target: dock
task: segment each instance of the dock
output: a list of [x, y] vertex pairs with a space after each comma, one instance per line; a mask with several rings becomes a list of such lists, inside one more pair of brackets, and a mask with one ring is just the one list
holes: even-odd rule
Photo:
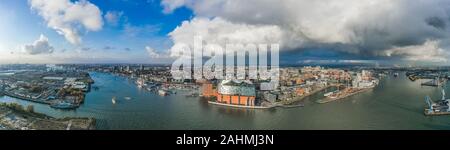
[[[367, 91], [371, 89], [374, 89], [372, 88], [365, 88], [361, 89], [356, 90], [358, 91], [353, 91], [353, 92], [338, 96], [337, 98], [331, 98], [327, 97], [323, 99], [317, 100], [316, 103], [323, 104], [335, 101], [346, 98], [359, 93]], [[341, 92], [343, 92], [342, 90]]]
[[289, 105], [281, 104], [275, 104], [267, 106], [246, 106], [238, 105], [228, 104], [220, 103], [216, 102], [208, 101], [209, 104], [219, 105], [224, 106], [238, 108], [255, 109], [267, 109], [279, 107], [282, 108], [293, 108], [304, 107], [304, 104]]
[[50, 105], [51, 103], [48, 101], [46, 101], [42, 99], [35, 99], [31, 98], [18, 95], [8, 92], [4, 91], [6, 92], [3, 92], [3, 94], [10, 97], [15, 98], [22, 100], [33, 102], [38, 103]]
[[435, 78], [437, 79], [433, 79], [429, 81], [421, 83], [422, 86], [440, 86], [444, 84], [445, 81], [446, 83], [446, 80], [445, 79], [441, 79]]
[[441, 112], [429, 111], [429, 109], [425, 109], [424, 114], [427, 116], [433, 116], [446, 115], [450, 115], [450, 112], [441, 111], [443, 112]]
[[442, 99], [436, 102], [435, 102], [428, 96], [425, 97], [425, 102], [426, 102], [428, 106], [425, 108], [424, 113], [425, 115], [430, 116], [445, 115], [449, 115], [450, 113], [450, 108], [449, 110], [450, 104], [449, 102], [450, 100], [445, 97], [445, 92], [443, 88], [442, 91]]

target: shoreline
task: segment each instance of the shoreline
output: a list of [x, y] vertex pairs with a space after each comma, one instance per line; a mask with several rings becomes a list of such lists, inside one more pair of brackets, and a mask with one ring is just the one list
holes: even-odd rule
[[29, 107], [25, 107], [25, 109], [22, 105], [15, 103], [0, 103], [0, 125], [6, 129], [11, 130], [96, 130], [96, 119], [91, 117], [71, 117], [57, 118], [41, 113], [35, 112], [32, 108], [30, 111]]
[[334, 85], [329, 85], [318, 89], [311, 92], [306, 95], [296, 97], [291, 100], [284, 101], [278, 102], [282, 104], [280, 105], [286, 105], [288, 106], [292, 104], [293, 103], [301, 101], [305, 99], [305, 98], [315, 94], [322, 91], [332, 87], [338, 86], [340, 85], [336, 85], [332, 84]]
[[240, 105], [228, 104], [220, 103], [216, 102], [208, 101], [208, 104], [211, 104], [220, 106], [224, 106], [238, 108], [254, 109], [266, 109], [275, 108], [276, 106], [277, 105], [269, 106], [244, 106]]
[[[42, 100], [30, 98], [19, 96], [20, 95], [10, 94], [9, 92], [5, 92], [4, 91], [3, 96], [6, 96], [22, 100], [32, 102], [43, 104], [49, 105], [52, 103], [50, 102], [49, 102]], [[0, 96], [2, 96], [1, 94]]]
[[340, 100], [354, 95], [360, 93], [365, 92], [374, 88], [374, 87], [370, 88], [361, 89], [357, 91], [346, 95], [341, 97], [335, 98], [334, 99], [332, 98], [327, 97], [323, 99], [317, 100], [316, 103], [323, 104], [331, 102]]
[[230, 104], [225, 104], [216, 102], [208, 101], [209, 105], [210, 104], [221, 106], [224, 106], [233, 108], [237, 108], [252, 109], [269, 109], [278, 107], [285, 108], [291, 108], [304, 107], [304, 105], [303, 104], [293, 105], [274, 104], [270, 106], [245, 106]]

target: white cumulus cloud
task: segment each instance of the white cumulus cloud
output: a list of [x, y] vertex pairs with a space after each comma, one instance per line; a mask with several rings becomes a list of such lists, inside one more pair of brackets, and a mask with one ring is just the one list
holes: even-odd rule
[[165, 54], [163, 54], [156, 51], [156, 50], [149, 46], [147, 46], [145, 47], [146, 51], [150, 57], [151, 58], [165, 58], [168, 56]]
[[21, 47], [22, 52], [23, 52], [30, 55], [47, 54], [53, 53], [54, 49], [54, 47], [50, 45], [48, 38], [41, 34], [38, 40], [35, 41], [31, 44], [26, 44], [22, 46]]
[[102, 29], [103, 23], [101, 12], [99, 8], [95, 5], [86, 0], [75, 1], [73, 2], [70, 0], [29, 0], [32, 9], [37, 11], [39, 15], [43, 17], [47, 24], [47, 26], [55, 30], [60, 34], [64, 36], [70, 43], [75, 44], [80, 44], [82, 40], [80, 34], [80, 30], [84, 29], [87, 31], [97, 31]]
[[[233, 23], [218, 17], [213, 19], [203, 18], [195, 18], [190, 21], [184, 21], [182, 24], [169, 34], [169, 35], [175, 44], [179, 44], [181, 43], [189, 45], [192, 49], [194, 41], [194, 36], [201, 37], [204, 43], [218, 44], [224, 46], [227, 44], [245, 44], [249, 43], [260, 44], [266, 44], [277, 43], [282, 42], [282, 38], [283, 32], [278, 26], [270, 25], [260, 25], [238, 24]], [[171, 49], [171, 55], [176, 57], [177, 50], [175, 49]]]
[[104, 16], [105, 19], [107, 23], [108, 23], [114, 26], [117, 26], [120, 20], [123, 15], [123, 13], [121, 10], [120, 12], [116, 11], [108, 11]]

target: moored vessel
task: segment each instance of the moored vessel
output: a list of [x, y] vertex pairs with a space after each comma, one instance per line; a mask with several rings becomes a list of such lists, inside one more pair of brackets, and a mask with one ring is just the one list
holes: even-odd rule
[[79, 106], [65, 101], [57, 101], [59, 102], [52, 103], [50, 106], [50, 107], [58, 109], [74, 109], [78, 107]]

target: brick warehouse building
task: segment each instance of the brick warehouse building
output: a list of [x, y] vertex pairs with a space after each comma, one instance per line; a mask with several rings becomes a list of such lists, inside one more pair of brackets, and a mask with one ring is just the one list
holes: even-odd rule
[[255, 106], [256, 102], [255, 100], [256, 98], [256, 93], [254, 83], [253, 85], [250, 81], [230, 80], [223, 80], [218, 86], [217, 102], [227, 104], [237, 105], [248, 106]]

